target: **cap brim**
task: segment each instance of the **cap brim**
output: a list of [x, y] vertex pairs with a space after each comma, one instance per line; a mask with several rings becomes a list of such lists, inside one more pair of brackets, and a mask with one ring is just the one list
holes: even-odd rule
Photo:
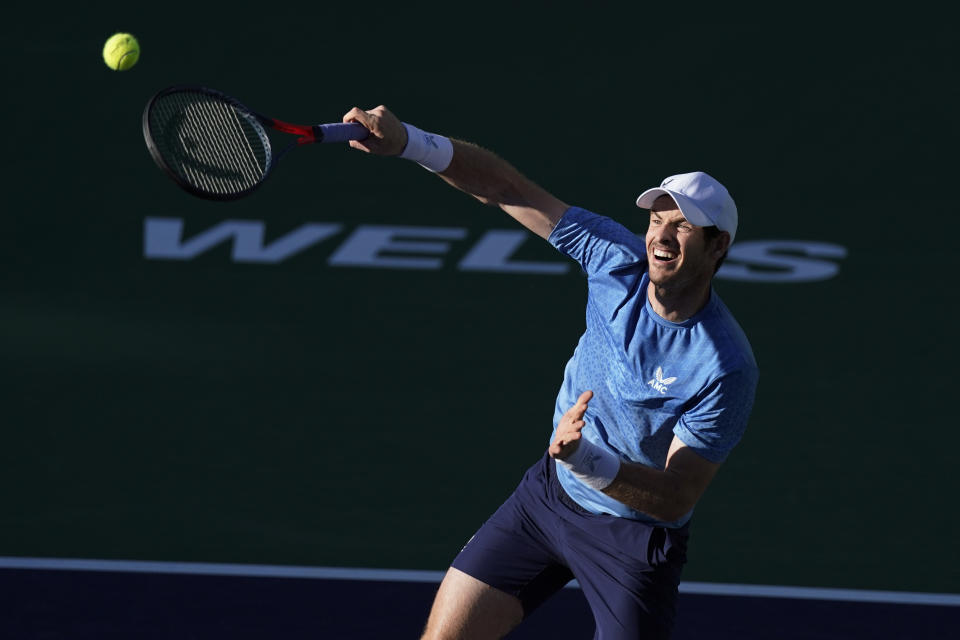
[[675, 202], [686, 220], [692, 224], [698, 226], [713, 226], [714, 222], [698, 207], [688, 198], [681, 194], [659, 187], [646, 190], [638, 197], [636, 203], [638, 207], [650, 209], [658, 197], [665, 195], [670, 196]]
[[636, 203], [638, 207], [649, 209], [651, 208], [655, 200], [662, 195], [673, 195], [663, 188], [652, 188], [643, 192], [637, 199]]

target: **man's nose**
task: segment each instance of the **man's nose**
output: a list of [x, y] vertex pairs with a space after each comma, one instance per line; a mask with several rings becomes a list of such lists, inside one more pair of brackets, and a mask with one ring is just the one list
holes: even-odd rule
[[676, 236], [676, 231], [669, 225], [659, 225], [651, 227], [652, 235], [652, 239], [670, 243], [675, 242]]

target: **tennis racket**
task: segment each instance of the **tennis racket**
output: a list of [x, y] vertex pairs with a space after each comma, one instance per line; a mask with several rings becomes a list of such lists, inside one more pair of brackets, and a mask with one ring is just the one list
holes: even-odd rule
[[[307, 126], [292, 124], [266, 117], [251, 110], [233, 98], [213, 89], [191, 85], [177, 85], [161, 90], [150, 99], [143, 112], [142, 127], [146, 144], [152, 157], [159, 167], [183, 189], [198, 197], [214, 200], [233, 200], [249, 195], [265, 181], [281, 157], [295, 147], [320, 142], [342, 142], [365, 139], [370, 133], [366, 128], [356, 123], [338, 123]], [[277, 153], [273, 150], [266, 128], [296, 135], [295, 139]]]

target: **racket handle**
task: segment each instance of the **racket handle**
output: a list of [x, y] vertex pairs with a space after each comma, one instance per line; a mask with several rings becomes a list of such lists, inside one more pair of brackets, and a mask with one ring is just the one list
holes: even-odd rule
[[319, 130], [316, 136], [318, 141], [324, 143], [340, 143], [352, 140], [361, 140], [366, 139], [369, 135], [369, 130], [357, 123], [335, 123], [317, 125], [314, 130]]

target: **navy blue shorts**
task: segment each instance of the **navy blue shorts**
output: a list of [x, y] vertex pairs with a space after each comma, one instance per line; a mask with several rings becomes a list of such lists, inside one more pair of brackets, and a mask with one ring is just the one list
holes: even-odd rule
[[595, 617], [597, 639], [634, 638], [668, 638], [673, 627], [676, 612], [677, 592], [682, 567], [686, 560], [688, 528], [668, 529], [614, 516], [591, 514], [578, 505], [565, 493], [556, 477], [553, 460], [546, 456], [530, 468], [515, 491], [470, 540], [453, 562], [452, 566], [500, 590], [519, 597], [526, 616], [572, 579], [578, 580]]

